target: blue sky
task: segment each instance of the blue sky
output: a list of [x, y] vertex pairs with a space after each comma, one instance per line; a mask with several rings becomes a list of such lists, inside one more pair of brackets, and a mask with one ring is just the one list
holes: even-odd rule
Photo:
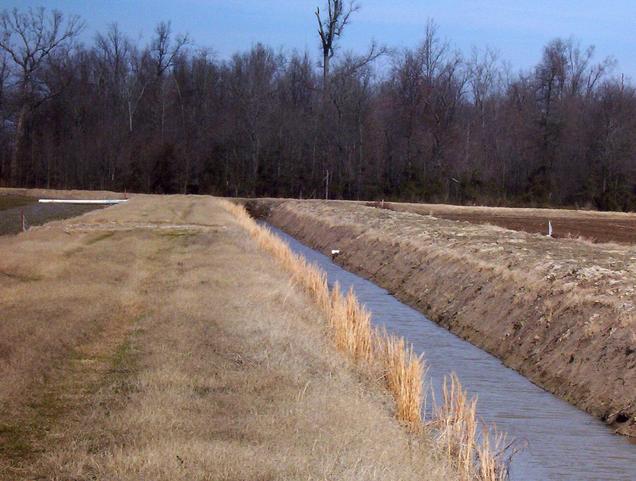
[[[427, 19], [432, 17], [439, 26], [439, 34], [468, 55], [472, 47], [491, 47], [500, 53], [501, 58], [510, 62], [514, 70], [527, 69], [540, 59], [542, 46], [555, 37], [573, 37], [584, 45], [596, 45], [596, 59], [611, 55], [618, 61], [617, 70], [636, 80], [636, 1], [632, 0], [568, 0], [359, 0], [361, 8], [342, 41], [342, 49], [362, 51], [372, 38], [391, 47], [415, 46], [421, 39]], [[197, 45], [213, 48], [219, 58], [227, 58], [233, 52], [250, 48], [254, 43], [261, 41], [276, 48], [307, 50], [316, 55], [318, 48], [313, 10], [325, 0], [108, 0], [81, 1], [77, 0], [0, 0], [0, 6], [4, 8], [40, 6], [80, 15], [88, 23], [83, 40], [90, 41], [96, 33], [114, 21], [134, 39], [145, 41], [151, 36], [154, 27], [160, 20], [171, 20], [174, 32], [188, 33]]]

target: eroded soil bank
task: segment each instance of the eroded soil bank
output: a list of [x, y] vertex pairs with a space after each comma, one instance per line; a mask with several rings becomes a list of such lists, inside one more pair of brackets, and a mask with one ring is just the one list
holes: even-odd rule
[[312, 201], [256, 201], [249, 204], [251, 210], [310, 246], [326, 252], [340, 248], [339, 262], [348, 269], [370, 279], [462, 337], [492, 353], [542, 387], [609, 423], [621, 434], [636, 436], [636, 330], [634, 321], [636, 272], [636, 247], [594, 244], [575, 240], [556, 240], [523, 232], [515, 232], [496, 227], [463, 223], [408, 213], [377, 209], [351, 203]]

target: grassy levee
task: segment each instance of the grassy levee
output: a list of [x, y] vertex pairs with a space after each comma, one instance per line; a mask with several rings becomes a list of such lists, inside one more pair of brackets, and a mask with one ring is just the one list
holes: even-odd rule
[[[422, 358], [416, 356], [404, 340], [372, 327], [369, 313], [360, 305], [352, 290], [345, 297], [337, 283], [329, 290], [325, 273], [299, 255], [293, 253], [287, 244], [265, 227], [258, 225], [241, 205], [225, 202], [225, 206], [258, 243], [260, 247], [272, 254], [325, 314], [329, 321], [330, 332], [335, 346], [347, 354], [363, 369], [379, 370], [394, 399], [396, 407], [396, 417], [411, 432], [420, 433], [426, 424], [426, 436], [435, 436], [449, 463], [456, 468], [462, 480], [480, 479], [484, 481], [507, 480], [507, 468], [503, 450], [503, 438], [495, 433], [485, 433], [486, 443], [477, 443], [476, 399], [469, 400], [456, 376], [452, 376], [441, 403], [434, 411], [432, 418], [425, 424], [422, 418], [424, 364]], [[489, 444], [490, 438], [494, 438], [494, 444]]]
[[342, 250], [337, 260], [351, 270], [374, 281], [440, 324], [492, 353], [536, 383], [612, 425], [619, 433], [636, 436], [636, 301], [634, 287], [636, 283], [636, 247], [616, 244], [596, 244], [574, 239], [552, 239], [539, 235], [376, 208], [346, 202], [287, 201], [276, 203], [271, 209], [261, 204], [260, 209], [269, 212], [268, 220], [313, 247], [325, 251], [335, 248]]
[[[217, 199], [206, 197], [171, 197], [137, 196], [129, 203], [36, 228], [24, 234], [0, 239], [0, 372], [0, 480], [43, 480], [237, 480], [242, 479], [451, 480], [462, 478], [447, 461], [441, 446], [428, 436], [409, 432], [392, 417], [393, 404], [375, 371], [354, 368], [366, 364], [371, 354], [368, 344], [353, 342], [363, 336], [365, 313], [350, 295], [339, 295], [340, 316], [354, 316], [362, 323], [340, 333], [352, 356], [344, 356], [333, 344], [329, 324], [341, 322], [327, 315], [307, 288], [322, 292], [324, 277], [318, 271], [309, 283], [300, 280], [257, 244]], [[331, 295], [317, 298], [325, 305], [334, 303]]]

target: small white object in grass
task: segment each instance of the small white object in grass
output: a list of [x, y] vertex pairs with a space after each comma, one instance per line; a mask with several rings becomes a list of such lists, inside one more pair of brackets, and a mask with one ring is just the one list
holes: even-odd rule
[[331, 256], [340, 254], [340, 250], [332, 249], [331, 252]]
[[549, 237], [552, 237], [552, 234], [553, 230], [551, 222], [549, 220], [548, 225], [548, 232], [547, 236]]

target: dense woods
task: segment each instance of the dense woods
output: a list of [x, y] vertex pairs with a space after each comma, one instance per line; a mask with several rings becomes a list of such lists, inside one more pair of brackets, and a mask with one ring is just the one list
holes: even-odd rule
[[389, 48], [373, 43], [362, 55], [337, 50], [338, 41], [355, 11], [355, 5], [329, 0], [325, 9], [314, 12], [320, 28], [315, 52], [282, 52], [261, 44], [222, 60], [184, 36], [173, 32], [169, 23], [160, 23], [147, 45], [135, 44], [114, 24], [87, 45], [78, 41], [82, 20], [43, 10], [5, 11], [0, 20], [0, 178], [3, 185], [57, 188], [75, 188], [166, 193], [186, 192], [238, 196], [268, 196], [391, 199], [468, 203], [582, 206], [615, 210], [636, 209], [636, 89], [615, 72], [612, 60], [595, 60], [593, 47], [582, 47], [574, 40], [555, 39], [544, 47], [541, 62], [529, 71], [515, 72], [490, 49], [461, 53], [438, 35], [434, 22], [422, 26], [422, 41], [417, 48]]

